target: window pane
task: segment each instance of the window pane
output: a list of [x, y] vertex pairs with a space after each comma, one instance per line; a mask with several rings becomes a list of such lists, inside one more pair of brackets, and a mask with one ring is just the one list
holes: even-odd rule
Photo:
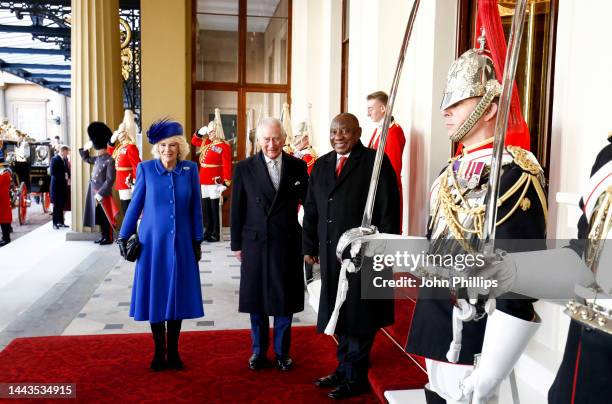
[[250, 156], [256, 153], [258, 149], [256, 143], [255, 131], [258, 123], [264, 118], [269, 117], [273, 117], [280, 118], [283, 104], [287, 101], [287, 95], [284, 93], [255, 93], [251, 92], [246, 94], [246, 120], [245, 153], [246, 157]]
[[224, 16], [204, 14], [197, 14], [196, 49], [196, 58], [197, 80], [223, 82], [238, 82], [238, 17]]
[[259, 17], [248, 17], [247, 22], [246, 69], [246, 80], [250, 83], [281, 84], [286, 84], [287, 80], [287, 64], [288, 24], [286, 19]]
[[208, 124], [214, 117], [214, 111], [216, 107], [220, 109], [222, 124], [226, 140], [232, 147], [233, 153], [233, 161], [237, 160], [237, 93], [229, 91], [202, 91], [198, 90], [196, 93], [196, 106], [195, 115], [196, 131], [203, 126]]
[[239, 9], [239, 0], [197, 0], [197, 12], [200, 13], [227, 14], [234, 15], [238, 15]]
[[288, 17], [288, 0], [248, 0], [247, 5], [247, 15], [252, 16], [263, 16]]

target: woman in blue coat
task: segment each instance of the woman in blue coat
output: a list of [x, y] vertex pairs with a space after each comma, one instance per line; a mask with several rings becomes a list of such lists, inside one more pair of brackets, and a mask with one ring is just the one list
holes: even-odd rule
[[[152, 125], [147, 133], [149, 141], [153, 146], [153, 153], [156, 158], [139, 164], [132, 199], [121, 228], [118, 241], [123, 256], [127, 240], [136, 232], [137, 220], [143, 215], [138, 229], [141, 251], [137, 261], [133, 284], [130, 316], [139, 321], [150, 321], [156, 350], [150, 368], [156, 371], [166, 368], [182, 369], [183, 365], [178, 352], [178, 342], [182, 319], [204, 316], [198, 264], [201, 254], [200, 245], [203, 239], [203, 231], [198, 167], [194, 162], [185, 160], [190, 149], [183, 135], [182, 126], [176, 122], [164, 120]], [[166, 331], [165, 322], [167, 322], [167, 360], [166, 355]]]

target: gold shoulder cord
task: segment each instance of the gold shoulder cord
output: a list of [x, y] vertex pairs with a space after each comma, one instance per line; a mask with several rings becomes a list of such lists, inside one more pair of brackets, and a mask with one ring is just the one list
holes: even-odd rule
[[591, 221], [588, 237], [588, 247], [585, 253], [585, 260], [588, 267], [592, 268], [593, 264], [597, 262], [603, 246], [601, 241], [606, 238], [609, 231], [612, 230], [612, 187], [610, 187], [600, 195], [596, 204], [596, 213]]
[[203, 142], [200, 148], [200, 152], [199, 161], [200, 164], [204, 164], [204, 161], [210, 147], [212, 147], [213, 143], [214, 142], [208, 143], [210, 144], [205, 144], [205, 140], [203, 140]]
[[[455, 189], [460, 190], [455, 174], [452, 169], [453, 158], [441, 179], [435, 211], [431, 214], [434, 218], [430, 227], [433, 228], [439, 209], [446, 220], [447, 226], [454, 238], [459, 241], [465, 240], [467, 234], [475, 234], [482, 239], [483, 231], [485, 205], [471, 206], [466, 198], [459, 192], [457, 202], [453, 196], [449, 181], [449, 177]], [[547, 203], [542, 184], [542, 172], [540, 166], [531, 160], [525, 150], [513, 147], [511, 152], [517, 165], [524, 171], [516, 183], [499, 198], [497, 206], [500, 207], [520, 190], [520, 196], [512, 208], [504, 217], [497, 221], [496, 226], [503, 224], [514, 214], [519, 207], [524, 211], [528, 210], [531, 206], [531, 202], [525, 196], [531, 185], [533, 185], [540, 201], [545, 219], [547, 215]], [[461, 223], [459, 215], [472, 218], [472, 226], [468, 228]]]

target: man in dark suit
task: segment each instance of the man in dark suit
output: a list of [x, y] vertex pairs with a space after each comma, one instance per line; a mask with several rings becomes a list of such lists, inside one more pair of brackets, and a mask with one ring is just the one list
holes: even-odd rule
[[50, 195], [53, 206], [53, 228], [56, 229], [67, 227], [64, 223], [64, 207], [69, 196], [68, 193], [68, 180], [70, 176], [70, 172], [67, 158], [70, 148], [65, 145], [59, 146], [59, 153], [54, 156], [51, 161], [50, 168], [51, 181], [50, 186]]
[[[339, 280], [340, 266], [335, 253], [339, 238], [347, 230], [360, 226], [365, 208], [376, 152], [363, 146], [360, 141], [361, 131], [357, 118], [353, 114], [344, 113], [335, 117], [331, 124], [330, 141], [333, 150], [316, 161], [310, 177], [308, 193], [304, 206], [303, 233], [303, 251], [306, 263], [320, 262], [322, 282], [317, 324], [318, 332], [324, 332], [334, 308]], [[355, 396], [368, 390], [367, 376], [369, 365], [369, 355], [376, 332], [379, 328], [392, 324], [394, 320], [393, 300], [361, 299], [361, 272], [347, 274], [349, 286], [346, 298], [339, 315], [336, 330], [339, 340], [337, 355], [339, 363], [335, 372], [316, 381], [317, 387], [334, 387], [328, 397], [338, 399]], [[373, 225], [385, 233], [399, 233], [399, 193], [393, 167], [385, 155], [383, 162], [373, 214]]]
[[252, 355], [249, 361], [249, 369], [256, 370], [264, 366], [269, 342], [269, 316], [274, 316], [274, 347], [277, 368], [288, 371], [292, 366], [292, 360], [289, 355], [292, 315], [304, 309], [304, 287], [301, 250], [301, 232], [297, 217], [298, 206], [305, 198], [308, 181], [306, 162], [282, 152], [286, 136], [281, 123], [277, 119], [269, 118], [263, 120], [257, 128], [257, 137], [261, 152], [237, 164], [234, 171], [231, 212], [231, 248], [241, 263], [241, 277], [239, 297], [239, 311], [250, 313], [252, 333]]

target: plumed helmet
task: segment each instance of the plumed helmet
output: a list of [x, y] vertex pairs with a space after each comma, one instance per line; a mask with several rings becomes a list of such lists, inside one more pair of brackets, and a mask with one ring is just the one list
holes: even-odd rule
[[92, 123], [87, 127], [87, 131], [89, 138], [93, 144], [94, 149], [98, 150], [106, 148], [109, 141], [112, 135], [112, 131], [106, 124], [102, 122], [97, 121]]
[[137, 134], [139, 129], [138, 128], [133, 111], [126, 109], [124, 112], [124, 117], [121, 125], [118, 130], [126, 132], [130, 140], [130, 142], [135, 143]]
[[440, 109], [443, 110], [465, 99], [484, 96], [487, 92], [487, 85], [491, 80], [501, 87], [496, 77], [492, 59], [479, 49], [470, 49], [453, 62], [449, 70], [445, 89], [441, 104]]
[[215, 125], [215, 129], [216, 137], [220, 139], [225, 139], [225, 136], [223, 128], [220, 114], [220, 110], [219, 108], [215, 108], [215, 117], [214, 121]]
[[468, 118], [450, 139], [456, 142], [461, 140], [471, 129], [484, 113], [495, 97], [499, 96], [501, 92], [501, 85], [496, 77], [493, 61], [487, 54], [485, 47], [485, 40], [484, 29], [482, 34], [478, 39], [480, 48], [470, 49], [453, 62], [449, 70], [440, 109], [444, 110], [463, 100], [474, 97], [482, 97], [482, 99]]
[[147, 132], [147, 138], [151, 144], [155, 144], [162, 140], [170, 137], [179, 135], [183, 135], [183, 129], [182, 125], [178, 122], [167, 119], [160, 119], [162, 120], [155, 121], [149, 128]]
[[306, 121], [301, 121], [297, 126], [296, 131], [294, 135], [294, 144], [298, 144], [302, 140], [304, 136], [308, 136], [309, 134], [308, 125]]

